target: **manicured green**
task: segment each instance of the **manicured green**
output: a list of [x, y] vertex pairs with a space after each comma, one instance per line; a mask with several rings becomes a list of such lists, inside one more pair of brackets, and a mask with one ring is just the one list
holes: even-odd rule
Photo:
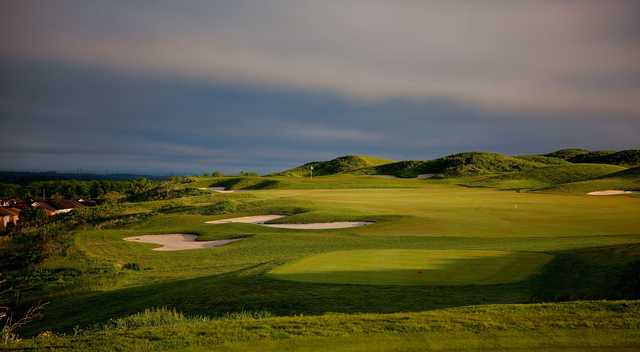
[[275, 268], [269, 272], [269, 276], [280, 279], [303, 282], [333, 283], [371, 285], [465, 285], [498, 284], [522, 281], [533, 275], [553, 257], [539, 253], [514, 252], [483, 250], [351, 250], [329, 252], [311, 256]]

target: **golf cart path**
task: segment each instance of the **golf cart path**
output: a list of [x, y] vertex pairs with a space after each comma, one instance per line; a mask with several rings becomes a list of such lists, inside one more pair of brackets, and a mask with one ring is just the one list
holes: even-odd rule
[[257, 224], [262, 226], [276, 228], [309, 230], [324, 229], [338, 229], [359, 227], [372, 224], [372, 222], [362, 221], [343, 221], [337, 222], [315, 223], [293, 224], [264, 224], [266, 222], [286, 217], [283, 215], [261, 215], [257, 216], [250, 216], [217, 220], [213, 221], [207, 221], [206, 224], [216, 224], [239, 223]]
[[187, 250], [208, 248], [224, 246], [224, 245], [241, 240], [242, 238], [234, 239], [207, 241], [196, 241], [197, 237], [196, 235], [188, 234], [165, 234], [161, 235], [148, 235], [136, 236], [124, 238], [124, 240], [134, 242], [157, 244], [162, 245], [162, 247], [153, 248], [154, 251], [170, 251]]

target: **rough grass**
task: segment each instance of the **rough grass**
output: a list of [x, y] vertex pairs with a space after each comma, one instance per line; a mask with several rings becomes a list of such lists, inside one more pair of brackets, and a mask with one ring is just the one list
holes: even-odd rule
[[144, 351], [279, 351], [283, 350], [334, 351], [462, 350], [467, 351], [521, 350], [536, 351], [605, 351], [613, 348], [623, 351], [632, 351], [640, 345], [640, 303], [636, 301], [599, 302], [486, 306], [438, 310], [418, 313], [372, 314], [328, 314], [320, 316], [266, 317], [244, 317], [237, 319], [222, 319], [204, 320], [200, 317], [186, 318], [171, 310], [148, 311], [122, 321], [136, 321], [122, 326], [105, 326], [101, 328], [75, 332], [71, 335], [43, 334], [39, 337], [14, 344], [11, 348], [51, 349], [65, 345], [65, 350], [82, 351]]
[[305, 282], [374, 285], [463, 285], [498, 284], [522, 281], [532, 276], [553, 257], [539, 253], [512, 252], [483, 250], [397, 250], [357, 250], [328, 252], [304, 258], [298, 261], [277, 267], [269, 272], [270, 277], [286, 280]]

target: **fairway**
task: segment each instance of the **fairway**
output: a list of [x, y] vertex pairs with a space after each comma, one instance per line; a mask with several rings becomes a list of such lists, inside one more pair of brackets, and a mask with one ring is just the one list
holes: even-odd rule
[[275, 268], [268, 274], [274, 278], [302, 282], [373, 285], [468, 285], [501, 284], [525, 280], [536, 272], [553, 257], [549, 255], [537, 253], [480, 250], [388, 250], [362, 250], [336, 251], [310, 256], [298, 261]]

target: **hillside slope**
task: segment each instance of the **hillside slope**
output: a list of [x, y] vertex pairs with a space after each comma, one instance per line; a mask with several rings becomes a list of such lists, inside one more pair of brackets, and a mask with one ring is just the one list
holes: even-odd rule
[[389, 163], [393, 161], [372, 156], [356, 155], [347, 155], [327, 161], [315, 161], [309, 162], [297, 167], [274, 174], [278, 176], [309, 176], [311, 172], [311, 167], [313, 167], [313, 175], [318, 176], [322, 176], [348, 172], [363, 168], [376, 166]]
[[581, 193], [585, 193], [604, 190], [623, 190], [640, 191], [640, 167], [635, 167], [603, 176], [595, 179], [561, 184], [553, 187], [549, 190], [562, 192]]
[[632, 166], [640, 165], [640, 149], [632, 149], [630, 150], [624, 150], [615, 152], [611, 151], [599, 151], [586, 153], [577, 155], [569, 159], [570, 162], [577, 163], [593, 163], [608, 164]]
[[518, 171], [548, 166], [547, 164], [515, 157], [505, 155], [497, 153], [479, 152], [466, 152], [447, 156], [433, 160], [425, 161], [403, 161], [357, 170], [357, 173], [368, 174], [393, 175], [399, 177], [416, 177], [420, 175], [447, 176], [463, 176], [487, 174], [491, 173], [510, 172]]
[[503, 189], [538, 189], [550, 187], [561, 184], [596, 179], [604, 176], [626, 171], [623, 167], [614, 165], [598, 164], [570, 164], [531, 169], [507, 174], [492, 176], [467, 183], [467, 185], [473, 186], [492, 187]]

